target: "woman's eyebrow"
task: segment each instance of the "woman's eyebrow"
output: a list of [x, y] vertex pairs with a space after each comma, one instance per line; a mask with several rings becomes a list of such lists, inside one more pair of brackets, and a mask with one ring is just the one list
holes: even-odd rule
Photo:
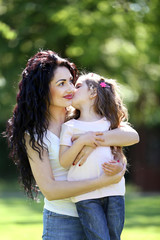
[[60, 79], [55, 82], [57, 83], [61, 81], [66, 81], [66, 79]]

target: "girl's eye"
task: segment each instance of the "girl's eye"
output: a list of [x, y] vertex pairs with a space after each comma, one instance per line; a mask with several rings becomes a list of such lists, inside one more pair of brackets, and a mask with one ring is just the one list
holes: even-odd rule
[[82, 86], [80, 85], [76, 85], [76, 89], [80, 88]]

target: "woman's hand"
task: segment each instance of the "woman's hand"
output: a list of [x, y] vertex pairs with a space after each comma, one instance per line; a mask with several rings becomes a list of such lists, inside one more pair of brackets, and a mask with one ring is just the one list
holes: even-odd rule
[[109, 176], [112, 176], [122, 171], [124, 164], [118, 160], [119, 161], [113, 160], [112, 161], [106, 162], [103, 164], [102, 163], [102, 168], [105, 174]]
[[109, 185], [118, 183], [122, 178], [124, 176], [126, 169], [126, 164], [124, 164], [122, 171], [116, 174], [117, 175], [109, 176], [104, 173], [98, 178], [99, 183], [101, 187], [104, 187], [109, 186]]
[[84, 146], [83, 148], [77, 156], [74, 162], [73, 161], [73, 165], [77, 165], [75, 164], [79, 163], [79, 166], [83, 165], [86, 160], [91, 153], [94, 149], [94, 148], [88, 146]]

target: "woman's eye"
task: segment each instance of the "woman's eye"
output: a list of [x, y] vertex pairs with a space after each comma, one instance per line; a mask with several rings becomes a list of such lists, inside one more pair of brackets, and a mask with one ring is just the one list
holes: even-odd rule
[[76, 89], [80, 88], [81, 86], [80, 85], [76, 85]]
[[61, 86], [65, 85], [64, 84], [64, 82], [62, 82], [58, 85]]

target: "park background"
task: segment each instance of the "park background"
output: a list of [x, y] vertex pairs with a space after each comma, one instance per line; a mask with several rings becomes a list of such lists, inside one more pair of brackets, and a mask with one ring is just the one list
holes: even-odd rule
[[[79, 70], [95, 72], [110, 78], [117, 79], [120, 84], [123, 98], [129, 110], [129, 121], [138, 132], [140, 136], [140, 143], [125, 149], [129, 164], [129, 171], [126, 175], [127, 192], [126, 197], [126, 221], [122, 240], [143, 239], [157, 240], [160, 235], [160, 139], [160, 16], [160, 0], [128, 0], [79, 0], [47, 0], [43, 1], [37, 0], [0, 0], [0, 133], [5, 130], [6, 121], [10, 117], [16, 101], [16, 93], [18, 89], [18, 83], [28, 58], [35, 54], [40, 49], [51, 49], [57, 52], [62, 56], [72, 60], [77, 66]], [[27, 200], [17, 183], [17, 174], [15, 166], [8, 157], [8, 150], [6, 141], [1, 135], [0, 140], [0, 226], [2, 235], [4, 240], [25, 239], [40, 239], [42, 228], [42, 211], [43, 199], [38, 203]]]

